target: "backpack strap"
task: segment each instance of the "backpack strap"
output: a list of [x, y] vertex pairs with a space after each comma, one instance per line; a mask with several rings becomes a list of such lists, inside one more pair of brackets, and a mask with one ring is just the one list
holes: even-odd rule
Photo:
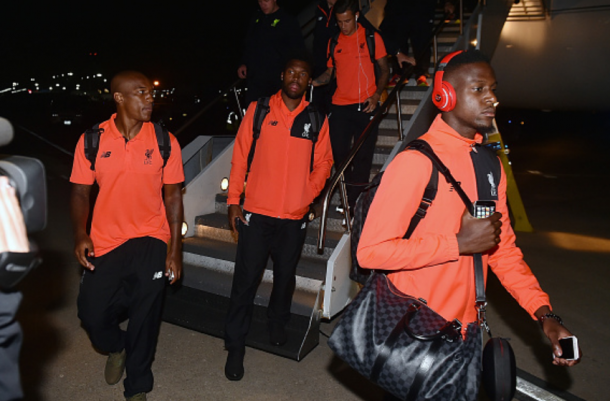
[[420, 205], [415, 213], [412, 218], [409, 226], [403, 238], [404, 239], [409, 239], [421, 220], [426, 216], [428, 209], [431, 205], [436, 196], [438, 187], [438, 171], [433, 162], [432, 165], [432, 170], [430, 179], [425, 189]]
[[95, 172], [95, 165], [97, 156], [99, 149], [100, 136], [104, 131], [104, 129], [100, 128], [99, 124], [95, 124], [92, 128], [85, 131], [84, 144], [84, 150], [85, 156], [90, 162], [90, 169]]
[[309, 119], [311, 124], [312, 134], [311, 139], [312, 137], [312, 146], [310, 167], [310, 171], [313, 171], [315, 148], [318, 138], [319, 134], [322, 124], [320, 121], [320, 115], [317, 109], [313, 103], [310, 103], [306, 108], [309, 115]]
[[255, 151], [257, 141], [260, 136], [261, 131], [263, 122], [265, 118], [270, 111], [269, 103], [270, 101], [270, 97], [263, 98], [259, 98], [256, 107], [253, 122], [253, 139], [248, 156], [247, 165], [247, 173], [249, 173], [253, 159]]
[[[408, 229], [402, 239], [409, 239], [413, 232], [420, 222], [426, 215], [428, 209], [431, 205], [437, 194], [438, 186], [438, 170], [435, 164], [432, 162], [432, 172], [428, 183], [424, 191], [420, 205], [411, 220]], [[418, 146], [411, 146], [412, 141], [407, 147], [407, 149], [413, 149], [419, 151]]]
[[438, 170], [445, 178], [448, 183], [452, 185], [457, 193], [458, 194], [470, 213], [473, 214], [473, 204], [449, 170], [434, 152], [430, 146], [426, 141], [417, 139], [408, 144], [409, 148], [415, 149], [425, 155], [431, 160]]
[[336, 68], [336, 64], [334, 55], [336, 46], [337, 46], [340, 33], [341, 32], [338, 32], [332, 37], [330, 41], [329, 52], [329, 57], [332, 58], [333, 68]]
[[[84, 148], [85, 156], [90, 162], [90, 169], [94, 172], [98, 152], [99, 152], [100, 137], [104, 130], [98, 126], [101, 124], [97, 124], [91, 128], [85, 131]], [[158, 146], [161, 155], [163, 160], [163, 168], [165, 167], [171, 154], [171, 144], [168, 130], [165, 127], [158, 123], [153, 123]]]
[[375, 55], [375, 31], [372, 29], [367, 27], [365, 30], [366, 42], [369, 50], [369, 54], [371, 62], [372, 62], [374, 66], [376, 62]]
[[154, 127], [159, 150], [161, 155], [163, 159], [163, 168], [165, 167], [169, 158], [171, 154], [171, 144], [168, 130], [164, 126], [159, 123], [153, 123]]

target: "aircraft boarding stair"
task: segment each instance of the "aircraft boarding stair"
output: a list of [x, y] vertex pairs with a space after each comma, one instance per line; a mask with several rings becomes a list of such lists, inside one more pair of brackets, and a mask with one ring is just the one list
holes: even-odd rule
[[[185, 168], [193, 169], [184, 190], [185, 220], [189, 227], [183, 243], [184, 271], [182, 284], [168, 288], [163, 319], [168, 322], [220, 337], [224, 334], [224, 318], [228, 308], [236, 246], [236, 241], [228, 226], [226, 199], [226, 191], [221, 189], [221, 181], [229, 177], [233, 142], [225, 146], [219, 144], [218, 138], [199, 138], [199, 144], [192, 144], [184, 148]], [[272, 286], [272, 261], [268, 264], [256, 296], [253, 321], [246, 345], [300, 361], [318, 344], [320, 320], [332, 318], [342, 311], [359, 290], [348, 277], [351, 262], [349, 254], [349, 238], [342, 223], [344, 216], [336, 209], [340, 204], [338, 195], [334, 194], [326, 223], [326, 233], [322, 254], [318, 253], [318, 233], [320, 217], [309, 224], [307, 238], [297, 270], [297, 283], [291, 311], [292, 316], [287, 328], [289, 342], [281, 347], [272, 346], [268, 341], [266, 310]], [[400, 92], [400, 114], [395, 103], [381, 122], [371, 177], [379, 171], [407, 141], [422, 134], [435, 114], [430, 107], [431, 88], [415, 86], [412, 79]], [[447, 24], [438, 36], [438, 58], [459, 47], [466, 48], [472, 36], [467, 31], [459, 38], [459, 24], [454, 21]], [[405, 136], [404, 141], [399, 142], [399, 117]], [[477, 24], [471, 22], [467, 29], [476, 30]], [[503, 0], [493, 0], [498, 3], [510, 4]], [[493, 40], [497, 44], [499, 31]]]

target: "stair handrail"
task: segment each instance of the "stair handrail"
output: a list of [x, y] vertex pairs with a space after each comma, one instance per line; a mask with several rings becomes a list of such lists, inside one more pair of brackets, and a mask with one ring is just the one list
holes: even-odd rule
[[[369, 136], [373, 128], [388, 112], [394, 101], [397, 101], [397, 116], [401, 119], [400, 100], [399, 102], [400, 91], [405, 84], [405, 80], [412, 74], [413, 66], [409, 64], [402, 71], [402, 73], [396, 85], [388, 95], [386, 99], [378, 109], [373, 117], [363, 131], [345, 159], [336, 169], [334, 176], [332, 176], [325, 188], [322, 197], [322, 203], [318, 236], [317, 253], [323, 254], [326, 232], [326, 221], [332, 195], [338, 184], [342, 184], [340, 188], [342, 205], [344, 210], [347, 229], [346, 232], [350, 232], [350, 220], [349, 211], [343, 176], [345, 171], [352, 161], [355, 156]], [[432, 32], [428, 45], [434, 45], [435, 59], [435, 65], [438, 61], [436, 43], [436, 38], [446, 23], [444, 17]], [[399, 140], [402, 140], [402, 122], [398, 124]]]
[[213, 99], [204, 107], [198, 112], [194, 115], [175, 131], [174, 135], [178, 135], [182, 132], [196, 120], [205, 113], [226, 95], [227, 93], [232, 92], [234, 93], [239, 113], [238, 115], [243, 119], [243, 110], [240, 103], [238, 94], [243, 89], [238, 89], [238, 87], [242, 82], [246, 81], [242, 79], [238, 79], [238, 80], [232, 83], [227, 89], [219, 91], [219, 95]]

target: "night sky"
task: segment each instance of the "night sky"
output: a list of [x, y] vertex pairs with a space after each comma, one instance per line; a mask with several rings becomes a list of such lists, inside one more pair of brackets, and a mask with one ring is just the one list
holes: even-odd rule
[[[210, 0], [197, 2], [166, 1], [161, 7], [154, 7], [152, 2], [31, 2], [23, 1], [3, 2], [0, 29], [0, 84], [4, 85], [15, 80], [28, 80], [32, 77], [41, 78], [70, 71], [76, 74], [101, 73], [108, 76], [125, 69], [135, 69], [163, 82], [164, 86], [173, 86], [196, 92], [216, 90], [226, 87], [235, 79], [247, 22], [258, 4], [255, 0]], [[294, 13], [308, 0], [285, 0], [285, 8]]]

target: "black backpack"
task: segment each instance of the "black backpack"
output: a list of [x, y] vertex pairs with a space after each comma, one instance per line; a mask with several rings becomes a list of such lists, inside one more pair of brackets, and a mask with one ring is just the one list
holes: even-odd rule
[[[357, 249], [367, 215], [384, 173], [383, 171], [375, 176], [371, 182], [359, 196], [355, 207], [351, 235], [351, 248], [352, 266], [349, 278], [361, 284], [365, 284], [373, 270], [360, 267], [357, 258]], [[452, 186], [459, 185], [448, 169], [437, 156], [427, 142], [418, 139], [409, 143], [405, 150], [412, 149], [418, 151], [430, 159], [432, 163], [432, 171], [430, 179], [427, 185], [419, 207], [412, 219], [403, 239], [409, 239], [419, 222], [423, 219], [436, 196], [437, 192], [439, 171]], [[499, 183], [501, 169], [499, 160], [493, 151], [478, 145], [471, 154], [477, 175], [477, 187], [482, 188], [489, 185], [488, 178], [478, 171], [489, 171], [494, 177], [494, 181]], [[470, 204], [469, 199], [464, 200]], [[495, 197], [497, 200], [497, 191]]]
[[[258, 98], [253, 121], [253, 139], [248, 156], [247, 165], [247, 173], [249, 173], [255, 151], [257, 140], [259, 139], [264, 119], [270, 111], [269, 103], [270, 101], [270, 97]], [[312, 142], [312, 147], [310, 169], [313, 172], [314, 155], [315, 145], [317, 141], [319, 133], [323, 123], [319, 113], [314, 105], [310, 103], [305, 110], [308, 114], [309, 120], [311, 124], [312, 133], [310, 138]]]
[[[99, 149], [100, 136], [105, 131], [97, 124], [91, 128], [85, 131], [84, 146], [85, 157], [90, 161], [90, 170], [95, 171], [96, 160]], [[163, 160], [163, 168], [165, 167], [170, 156], [171, 152], [171, 144], [168, 130], [165, 127], [158, 123], [153, 123], [157, 140], [158, 147]]]

